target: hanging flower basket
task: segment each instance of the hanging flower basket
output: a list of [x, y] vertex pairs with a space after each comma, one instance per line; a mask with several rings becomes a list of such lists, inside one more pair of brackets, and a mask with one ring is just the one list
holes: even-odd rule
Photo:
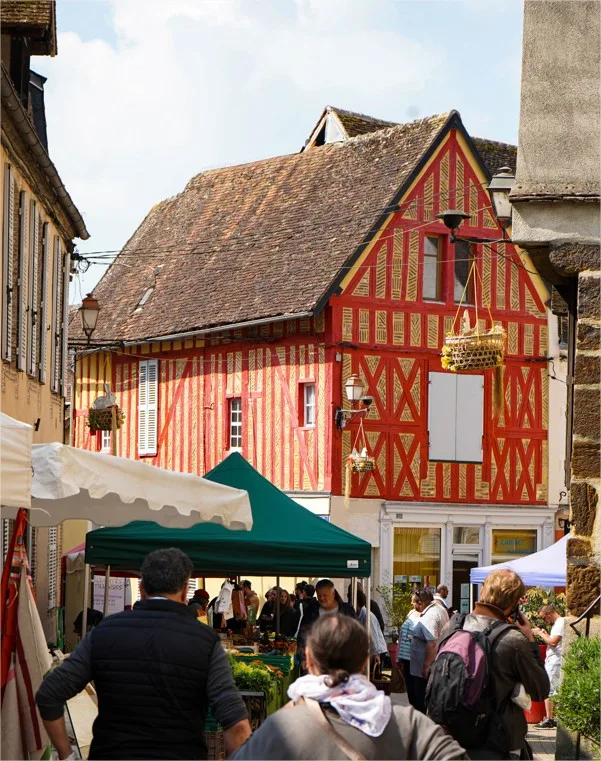
[[351, 463], [351, 468], [352, 472], [359, 473], [372, 472], [376, 467], [375, 458], [369, 456], [355, 455], [357, 456], [350, 455]]
[[[108, 431], [112, 430], [112, 413], [113, 407], [109, 407], [102, 409], [88, 408], [88, 414], [87, 425], [89, 426], [91, 434], [103, 430]], [[116, 428], [121, 428], [125, 419], [125, 413], [120, 408], [116, 406]]]
[[506, 335], [505, 330], [500, 326], [496, 325], [484, 333], [458, 334], [460, 335], [449, 334], [445, 337], [442, 352], [442, 368], [456, 372], [463, 372], [489, 369], [502, 366], [505, 350]]

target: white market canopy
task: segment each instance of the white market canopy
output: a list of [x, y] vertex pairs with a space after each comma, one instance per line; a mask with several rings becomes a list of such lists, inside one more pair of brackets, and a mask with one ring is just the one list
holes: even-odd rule
[[0, 501], [4, 518], [15, 518], [19, 507], [31, 508], [30, 521], [33, 527], [55, 526], [67, 519], [89, 520], [99, 526], [121, 526], [136, 520], [153, 521], [165, 527], [188, 528], [202, 522], [212, 522], [231, 529], [252, 529], [252, 514], [248, 492], [204, 479], [195, 475], [166, 470], [139, 461], [71, 447], [57, 443], [31, 445], [31, 426], [25, 426], [29, 431], [29, 439], [20, 427], [24, 425], [2, 415], [0, 432], [2, 465]]
[[0, 504], [9, 507], [26, 506], [30, 505], [32, 482], [31, 453], [33, 437], [33, 426], [16, 420], [0, 412]]
[[566, 554], [568, 537], [567, 535], [549, 547], [538, 552], [507, 562], [484, 567], [472, 568], [470, 572], [470, 583], [482, 583], [488, 574], [495, 570], [504, 569], [509, 569], [518, 574], [526, 586], [537, 586], [547, 588], [566, 585], [567, 565], [567, 558]]

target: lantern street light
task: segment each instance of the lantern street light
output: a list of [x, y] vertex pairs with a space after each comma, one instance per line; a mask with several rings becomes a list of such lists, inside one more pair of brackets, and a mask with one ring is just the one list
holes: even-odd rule
[[488, 188], [496, 217], [503, 230], [511, 223], [511, 203], [509, 199], [509, 195], [515, 182], [515, 177], [512, 171], [509, 167], [502, 167], [492, 178]]
[[462, 241], [476, 243], [483, 243], [512, 242], [506, 235], [506, 229], [511, 221], [511, 203], [509, 199], [509, 195], [515, 181], [515, 177], [509, 167], [502, 167], [492, 178], [488, 188], [495, 216], [502, 230], [503, 238], [495, 239], [472, 237], [458, 237], [456, 233], [463, 221], [470, 218], [470, 214], [454, 209], [444, 211], [437, 216], [451, 232], [450, 242]]
[[[373, 401], [372, 397], [364, 395], [366, 387], [364, 382], [358, 374], [352, 374], [346, 382], [344, 387], [347, 399], [353, 407], [353, 409], [344, 409], [338, 406], [335, 411], [335, 422], [338, 429], [341, 430], [358, 415], [366, 415]], [[360, 402], [364, 403], [364, 409], [355, 409], [354, 405]]]
[[82, 304], [78, 311], [80, 315], [82, 329], [87, 338], [89, 346], [91, 341], [91, 337], [96, 328], [98, 316], [100, 310], [100, 306], [96, 297], [91, 292], [82, 300]]

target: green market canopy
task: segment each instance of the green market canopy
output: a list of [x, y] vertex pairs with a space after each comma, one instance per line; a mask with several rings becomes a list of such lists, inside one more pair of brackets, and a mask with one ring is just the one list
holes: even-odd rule
[[233, 453], [204, 477], [208, 480], [246, 490], [250, 498], [254, 524], [250, 531], [231, 531], [213, 523], [202, 523], [186, 529], [165, 528], [151, 522], [134, 522], [122, 527], [101, 528], [88, 533], [86, 540], [86, 562], [95, 565], [110, 565], [112, 570], [139, 570], [145, 555], [156, 549], [177, 546], [190, 556], [199, 575], [212, 576], [243, 575], [354, 577], [367, 577], [371, 575], [371, 545], [315, 515], [291, 499], [262, 476], [239, 453]]

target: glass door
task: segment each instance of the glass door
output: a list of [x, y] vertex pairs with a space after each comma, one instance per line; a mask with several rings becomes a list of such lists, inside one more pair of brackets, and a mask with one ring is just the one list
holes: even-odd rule
[[480, 550], [471, 550], [467, 551], [461, 550], [453, 550], [452, 556], [453, 560], [452, 577], [452, 603], [453, 609], [462, 612], [470, 612], [470, 586], [473, 586], [472, 599], [477, 600], [477, 594], [478, 585], [470, 585], [470, 570], [481, 565], [482, 554]]

